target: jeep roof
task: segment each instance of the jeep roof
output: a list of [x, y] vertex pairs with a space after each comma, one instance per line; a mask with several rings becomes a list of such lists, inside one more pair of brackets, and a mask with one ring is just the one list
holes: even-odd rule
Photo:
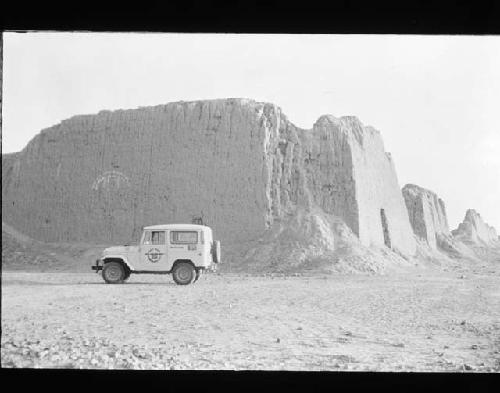
[[210, 229], [208, 226], [195, 224], [164, 224], [162, 225], [157, 225], [147, 226], [142, 229], [146, 230], [191, 230]]

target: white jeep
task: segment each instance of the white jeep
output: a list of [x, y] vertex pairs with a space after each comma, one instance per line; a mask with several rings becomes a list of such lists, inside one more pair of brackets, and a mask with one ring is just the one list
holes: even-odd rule
[[102, 271], [102, 276], [106, 283], [115, 284], [124, 282], [133, 274], [172, 274], [175, 282], [180, 285], [186, 285], [197, 281], [203, 270], [215, 270], [217, 265], [220, 261], [220, 242], [213, 240], [212, 230], [209, 226], [190, 224], [170, 224], [144, 227], [139, 246], [120, 246], [106, 248], [101, 256], [91, 268], [97, 272]]

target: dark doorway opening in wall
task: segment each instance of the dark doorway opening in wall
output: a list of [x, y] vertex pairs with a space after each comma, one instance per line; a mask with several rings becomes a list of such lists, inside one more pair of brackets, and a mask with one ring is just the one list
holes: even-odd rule
[[381, 220], [383, 233], [384, 240], [384, 244], [388, 247], [391, 248], [391, 241], [390, 236], [387, 219], [384, 209], [380, 209]]

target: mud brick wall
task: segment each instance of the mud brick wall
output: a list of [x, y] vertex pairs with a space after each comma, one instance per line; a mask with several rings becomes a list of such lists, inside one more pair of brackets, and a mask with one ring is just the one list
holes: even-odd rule
[[4, 190], [4, 219], [34, 238], [51, 241], [63, 241], [124, 242], [136, 239], [143, 225], [172, 222], [190, 222], [193, 216], [202, 216], [204, 221], [217, 228], [218, 235], [229, 240], [237, 240], [243, 236], [252, 236], [265, 228], [266, 218], [271, 209], [269, 197], [269, 173], [272, 169], [266, 149], [272, 148], [277, 117], [272, 106], [235, 100], [216, 100], [206, 102], [176, 103], [149, 108], [111, 112], [103, 111], [96, 115], [76, 116], [42, 132], [32, 140], [20, 155], [17, 170], [12, 172], [13, 181]]
[[408, 254], [414, 254], [415, 243], [392, 161], [384, 149], [379, 132], [351, 117], [322, 116], [309, 131], [293, 125], [276, 105], [244, 99], [213, 100], [175, 103], [131, 110], [102, 111], [95, 115], [75, 116], [41, 132], [19, 154], [2, 156], [2, 204], [3, 220], [35, 239], [50, 241], [113, 243], [137, 241], [142, 226], [163, 223], [189, 222], [195, 217], [202, 217], [203, 221], [214, 228], [217, 237], [227, 244], [257, 238], [278, 220], [292, 216], [298, 207], [307, 209], [320, 208], [341, 218], [364, 244], [385, 245], [389, 235], [391, 247]]
[[480, 214], [473, 209], [466, 210], [466, 213], [463, 222], [459, 224], [458, 228], [452, 231], [452, 235], [459, 240], [480, 244], [490, 244], [493, 242], [498, 242], [499, 239], [495, 228], [485, 223]]
[[413, 184], [408, 184], [403, 187], [402, 192], [408, 211], [411, 225], [415, 234], [424, 241], [432, 248], [437, 250], [440, 236], [450, 236], [450, 232], [444, 202], [433, 192]]
[[[319, 170], [311, 171], [318, 180], [318, 172], [324, 181], [312, 181], [315, 197], [320, 206], [342, 218], [364, 245], [386, 245], [405, 254], [414, 254], [416, 246], [409, 222], [408, 216], [400, 190], [394, 165], [390, 155], [385, 152], [380, 133], [372, 127], [366, 127], [355, 117], [350, 116], [338, 118], [328, 115], [319, 118], [313, 128], [312, 137], [321, 145], [319, 157]], [[318, 183], [322, 191], [318, 193]], [[315, 153], [313, 148], [313, 158]]]

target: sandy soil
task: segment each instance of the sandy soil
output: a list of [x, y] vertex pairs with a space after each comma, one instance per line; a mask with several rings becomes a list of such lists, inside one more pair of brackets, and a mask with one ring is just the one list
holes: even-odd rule
[[135, 275], [124, 285], [107, 285], [96, 273], [36, 272], [2, 271], [2, 314], [1, 367], [178, 369], [327, 370], [500, 372], [500, 267], [488, 264], [466, 272], [421, 269], [395, 275], [264, 276], [227, 274], [206, 274], [194, 286], [175, 286], [170, 276]]

